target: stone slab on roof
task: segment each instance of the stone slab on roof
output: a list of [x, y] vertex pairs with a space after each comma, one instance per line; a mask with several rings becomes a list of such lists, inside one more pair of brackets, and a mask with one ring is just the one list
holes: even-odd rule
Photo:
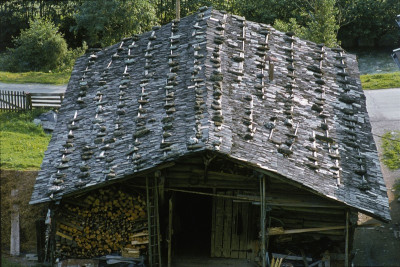
[[125, 39], [117, 44], [95, 53], [85, 55], [77, 60], [59, 114], [59, 118], [37, 179], [31, 203], [47, 202], [83, 189], [136, 174], [191, 153], [209, 150], [220, 153], [264, 171], [276, 174], [302, 185], [319, 194], [336, 200], [382, 220], [390, 220], [388, 200], [361, 86], [356, 58], [339, 48], [330, 48], [297, 38], [290, 33], [282, 33], [267, 25], [248, 21], [243, 18], [210, 9], [201, 9], [197, 13], [140, 35]]

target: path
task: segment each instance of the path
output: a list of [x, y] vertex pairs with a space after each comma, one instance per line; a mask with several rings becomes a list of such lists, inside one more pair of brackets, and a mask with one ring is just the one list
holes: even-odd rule
[[[384, 224], [380, 227], [370, 228], [360, 228], [356, 230], [353, 250], [356, 254], [354, 260], [355, 266], [399, 266], [400, 258], [400, 232], [394, 232], [400, 230], [400, 203], [395, 199], [393, 187], [396, 179], [400, 177], [400, 170], [392, 171], [382, 164], [381, 165], [383, 176], [387, 187], [392, 219], [390, 223]], [[372, 129], [380, 158], [382, 158], [381, 137], [387, 131], [400, 130], [400, 88], [392, 89], [368, 90], [365, 91], [367, 103], [367, 108], [370, 117]], [[370, 223], [376, 221], [367, 216], [362, 215], [359, 219], [359, 223]]]
[[1, 83], [0, 81], [0, 90], [17, 91], [23, 91], [31, 93], [64, 93], [66, 89], [67, 85], [60, 85], [40, 84], [35, 83], [31, 84], [17, 84]]

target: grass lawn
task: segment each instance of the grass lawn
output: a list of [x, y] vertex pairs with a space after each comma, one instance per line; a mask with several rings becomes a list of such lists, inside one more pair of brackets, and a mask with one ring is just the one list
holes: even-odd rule
[[386, 166], [390, 169], [392, 170], [399, 169], [400, 167], [400, 131], [391, 131], [393, 132], [388, 132], [384, 134], [382, 139], [383, 155], [383, 161]]
[[400, 87], [400, 72], [393, 72], [395, 73], [374, 74], [361, 75], [361, 80], [362, 86], [364, 90], [371, 89], [397, 88]]
[[0, 163], [0, 169], [27, 170], [39, 170], [44, 154], [51, 137], [49, 134], [45, 134], [41, 126], [37, 126], [32, 122], [35, 117], [47, 110], [42, 109], [36, 109], [32, 111], [22, 112], [0, 112], [0, 144], [1, 148]]
[[53, 84], [58, 85], [67, 84], [71, 75], [71, 72], [50, 73], [40, 72], [28, 72], [16, 73], [0, 71], [0, 82], [7, 83], [34, 83]]
[[[393, 131], [391, 132], [387, 132], [383, 135], [382, 139], [383, 157], [383, 161], [384, 163], [389, 169], [394, 170], [400, 169], [400, 131]], [[398, 177], [396, 182], [394, 185], [394, 187], [396, 191], [397, 198], [400, 197], [400, 177]]]

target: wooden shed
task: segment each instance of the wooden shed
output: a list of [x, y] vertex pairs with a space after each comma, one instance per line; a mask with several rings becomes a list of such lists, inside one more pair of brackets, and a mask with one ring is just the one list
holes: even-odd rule
[[388, 200], [359, 78], [356, 57], [339, 48], [330, 48], [297, 38], [291, 33], [281, 33], [270, 26], [248, 21], [244, 18], [208, 8], [201, 8], [197, 13], [142, 34], [125, 39], [113, 46], [86, 54], [77, 60], [59, 114], [59, 118], [37, 179], [31, 204], [49, 202], [51, 222], [48, 227], [47, 259], [82, 258], [97, 258], [117, 252], [127, 258], [140, 258], [150, 266], [177, 265], [184, 257], [235, 260], [265, 265], [274, 258], [297, 261], [301, 265], [332, 260], [348, 266], [354, 229], [357, 225], [357, 213], [361, 212], [383, 221], [390, 220]]

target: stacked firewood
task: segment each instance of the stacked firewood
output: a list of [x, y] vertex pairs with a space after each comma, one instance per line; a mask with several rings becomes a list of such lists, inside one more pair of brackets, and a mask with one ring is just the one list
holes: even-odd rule
[[115, 188], [110, 188], [98, 190], [78, 199], [63, 200], [57, 213], [55, 238], [56, 240], [56, 256], [62, 258], [88, 258], [101, 256], [116, 252], [121, 253], [125, 256], [136, 257], [147, 250], [148, 238], [147, 226], [146, 205], [144, 197], [139, 193], [129, 194]]

